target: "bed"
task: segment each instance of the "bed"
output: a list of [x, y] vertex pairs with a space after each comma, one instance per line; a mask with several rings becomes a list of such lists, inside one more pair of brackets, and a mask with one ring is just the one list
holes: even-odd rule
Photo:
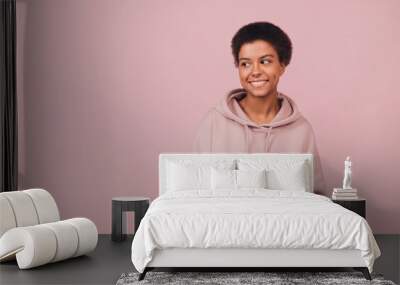
[[259, 154], [161, 154], [159, 158], [159, 197], [153, 201], [137, 230], [132, 243], [132, 262], [140, 274], [139, 279], [143, 279], [147, 271], [160, 267], [233, 267], [238, 268], [273, 267], [351, 267], [363, 272], [365, 278], [370, 280], [374, 261], [381, 254], [369, 226], [364, 218], [334, 203], [327, 197], [313, 193], [313, 158], [311, 154], [283, 154], [261, 153]]

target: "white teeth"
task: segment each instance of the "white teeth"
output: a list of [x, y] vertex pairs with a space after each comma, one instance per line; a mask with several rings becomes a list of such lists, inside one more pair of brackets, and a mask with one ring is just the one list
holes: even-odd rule
[[260, 87], [264, 85], [264, 83], [265, 85], [267, 81], [254, 81], [250, 83], [252, 84], [251, 85], [255, 87]]

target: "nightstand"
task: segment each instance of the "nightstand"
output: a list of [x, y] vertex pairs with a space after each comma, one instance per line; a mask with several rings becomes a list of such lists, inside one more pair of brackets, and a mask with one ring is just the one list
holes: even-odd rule
[[359, 199], [351, 200], [342, 200], [332, 199], [333, 202], [342, 206], [343, 207], [356, 213], [364, 218], [366, 218], [366, 199], [362, 198], [357, 198]]
[[122, 241], [126, 239], [126, 234], [124, 233], [126, 230], [126, 217], [123, 212], [133, 211], [135, 214], [135, 231], [136, 231], [150, 204], [150, 199], [145, 197], [113, 197], [112, 200], [112, 241]]

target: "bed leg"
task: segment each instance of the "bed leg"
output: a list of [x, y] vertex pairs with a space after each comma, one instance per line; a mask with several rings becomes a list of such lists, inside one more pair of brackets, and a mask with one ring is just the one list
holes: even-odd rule
[[354, 270], [360, 271], [362, 272], [366, 280], [372, 280], [371, 276], [367, 267], [357, 267], [353, 269], [356, 269]]
[[139, 274], [138, 281], [140, 281], [144, 279], [146, 274], [148, 270], [146, 267], [143, 272]]

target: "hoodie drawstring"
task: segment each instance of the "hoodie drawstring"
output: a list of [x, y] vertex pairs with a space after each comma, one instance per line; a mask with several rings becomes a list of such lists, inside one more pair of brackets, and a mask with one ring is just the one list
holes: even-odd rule
[[249, 127], [246, 125], [244, 125], [245, 133], [245, 144], [247, 148], [247, 152], [250, 153], [250, 138], [249, 140], [250, 132]]
[[265, 146], [265, 152], [267, 152], [268, 154], [270, 147], [270, 140], [271, 136], [272, 126], [270, 127], [268, 127], [268, 129], [265, 142], [266, 143]]

